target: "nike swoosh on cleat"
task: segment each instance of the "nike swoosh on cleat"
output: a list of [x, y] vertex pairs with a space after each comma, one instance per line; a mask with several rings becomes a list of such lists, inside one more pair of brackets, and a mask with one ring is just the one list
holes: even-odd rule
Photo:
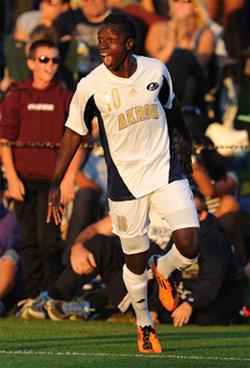
[[145, 302], [145, 299], [142, 299], [136, 302], [137, 303], [141, 303]]

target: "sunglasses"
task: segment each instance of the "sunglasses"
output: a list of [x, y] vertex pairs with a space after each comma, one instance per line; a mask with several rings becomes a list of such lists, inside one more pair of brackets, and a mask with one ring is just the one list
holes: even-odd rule
[[46, 64], [51, 60], [54, 65], [59, 64], [59, 58], [55, 57], [56, 58], [50, 58], [45, 56], [41, 56], [37, 58], [38, 61], [43, 64]]

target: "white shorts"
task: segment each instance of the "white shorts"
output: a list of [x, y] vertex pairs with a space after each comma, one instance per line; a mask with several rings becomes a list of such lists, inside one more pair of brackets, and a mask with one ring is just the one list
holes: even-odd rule
[[199, 227], [199, 222], [192, 193], [187, 179], [175, 181], [160, 188], [152, 193], [141, 198], [128, 201], [113, 201], [109, 199], [110, 215], [111, 213], [113, 228], [113, 232], [121, 238], [133, 238], [143, 236], [147, 233], [148, 227], [150, 220], [150, 210], [151, 210], [161, 218], [167, 221], [166, 226], [170, 227], [171, 231], [183, 228], [194, 227]]

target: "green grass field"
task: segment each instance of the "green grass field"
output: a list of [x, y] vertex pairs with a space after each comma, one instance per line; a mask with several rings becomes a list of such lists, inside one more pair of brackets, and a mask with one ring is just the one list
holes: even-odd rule
[[250, 325], [222, 327], [203, 327], [189, 326], [178, 329], [167, 325], [160, 325], [157, 329], [164, 351], [162, 355], [146, 355], [137, 353], [135, 325], [126, 323], [113, 323], [98, 321], [85, 322], [81, 321], [64, 321], [60, 322], [44, 321], [27, 321], [8, 319], [1, 319], [0, 324], [0, 368], [7, 368], [62, 368], [67, 367], [82, 368], [94, 368], [98, 367], [107, 368], [132, 368], [183, 367], [187, 368], [194, 367], [222, 367], [243, 368], [250, 367]]

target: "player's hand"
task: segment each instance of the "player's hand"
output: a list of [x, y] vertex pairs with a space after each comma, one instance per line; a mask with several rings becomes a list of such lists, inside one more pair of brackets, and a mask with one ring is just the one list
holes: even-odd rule
[[64, 216], [64, 212], [62, 207], [60, 204], [60, 187], [54, 184], [52, 185], [51, 185], [48, 198], [48, 210], [47, 215], [46, 222], [49, 223], [51, 219], [51, 217], [53, 217], [56, 225], [60, 224], [62, 221], [62, 217]]
[[80, 275], [85, 274], [89, 274], [93, 272], [96, 267], [96, 262], [93, 253], [88, 250], [84, 247], [82, 243], [78, 242], [73, 245], [71, 251], [70, 260], [72, 268], [74, 272]]
[[10, 180], [8, 180], [8, 189], [6, 190], [4, 194], [6, 198], [10, 198], [14, 199], [18, 201], [22, 201], [24, 200], [25, 190], [23, 182], [16, 176], [16, 177]]
[[193, 309], [191, 305], [187, 302], [184, 301], [184, 302], [177, 307], [174, 311], [171, 316], [173, 319], [173, 323], [175, 327], [180, 327], [188, 323], [189, 320], [192, 314]]

